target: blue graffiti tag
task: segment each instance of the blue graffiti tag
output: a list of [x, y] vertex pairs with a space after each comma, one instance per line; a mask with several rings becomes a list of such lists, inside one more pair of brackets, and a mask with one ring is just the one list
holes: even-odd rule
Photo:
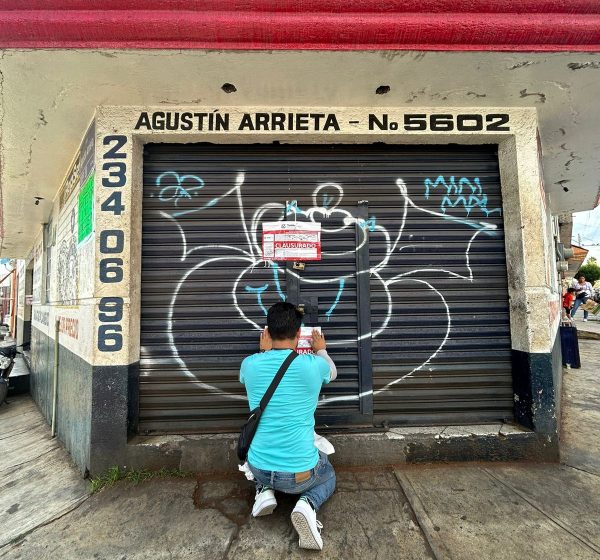
[[[176, 172], [172, 171], [168, 171], [161, 174], [156, 180], [156, 186], [161, 189], [159, 193], [159, 198], [161, 202], [165, 202], [174, 201], [174, 205], [177, 207], [180, 199], [191, 199], [200, 190], [205, 186], [204, 180], [198, 176], [189, 174], [184, 175], [180, 175]], [[168, 177], [175, 179], [175, 184], [172, 183], [165, 186], [161, 183]], [[184, 186], [186, 181], [192, 185]]]
[[286, 297], [284, 293], [282, 292], [279, 280], [278, 273], [279, 267], [277, 263], [276, 262], [272, 262], [272, 267], [274, 278], [274, 280], [277, 292], [280, 297], [282, 301], [286, 301]]
[[[262, 299], [262, 294], [268, 290], [270, 283], [267, 283], [262, 286], [258, 287], [254, 287], [249, 285], [244, 286], [247, 292], [256, 294], [258, 304], [266, 317], [267, 311]], [[276, 262], [272, 262], [272, 267], [274, 278], [274, 282], [277, 293], [282, 301], [286, 301], [286, 297], [281, 288], [281, 287], [278, 275], [279, 266]]]
[[291, 200], [293, 201], [288, 201], [286, 204], [286, 216], [292, 213], [295, 217], [298, 214], [302, 215], [305, 214], [302, 209], [298, 206], [298, 204], [297, 200]]
[[326, 316], [328, 320], [329, 320], [339, 302], [341, 297], [344, 290], [345, 282], [345, 278], [344, 280], [343, 278], [339, 280], [339, 287], [335, 300], [329, 309], [326, 313]]
[[376, 229], [376, 217], [372, 216], [367, 220], [360, 218], [359, 217], [357, 221], [360, 228], [361, 227], [364, 231], [364, 229], [368, 229], [370, 232], [374, 232]]
[[[160, 190], [158, 195], [161, 202], [173, 202], [174, 207], [178, 207], [179, 201], [182, 199], [192, 200], [192, 198], [198, 195], [200, 190], [205, 186], [204, 180], [200, 176], [189, 174], [181, 175], [174, 171], [168, 171], [161, 174], [156, 180], [156, 185]], [[178, 217], [213, 207], [223, 198], [229, 194], [229, 192], [224, 195], [210, 200], [201, 206], [171, 213], [172, 217]], [[175, 180], [174, 184], [163, 185], [163, 180], [169, 176]], [[184, 186], [187, 181], [188, 185]]]
[[479, 177], [475, 177], [472, 181], [465, 177], [461, 177], [457, 182], [454, 176], [450, 176], [448, 183], [444, 177], [441, 175], [434, 181], [428, 178], [425, 179], [425, 198], [429, 199], [433, 189], [439, 186], [445, 187], [446, 192], [440, 203], [440, 211], [445, 214], [447, 208], [455, 208], [462, 205], [466, 211], [467, 218], [473, 209], [479, 208], [488, 218], [490, 214], [496, 213], [501, 214], [501, 208], [487, 209], [488, 197], [483, 191]]
[[260, 287], [245, 286], [245, 290], [250, 293], [256, 293], [257, 301], [265, 316], [267, 315], [267, 310], [262, 301], [262, 294], [268, 289], [269, 285], [268, 283]]

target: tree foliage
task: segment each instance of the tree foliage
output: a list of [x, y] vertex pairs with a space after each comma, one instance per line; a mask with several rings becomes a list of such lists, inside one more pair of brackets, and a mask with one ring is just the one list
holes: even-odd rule
[[590, 282], [593, 285], [596, 281], [600, 279], [600, 267], [597, 263], [596, 258], [590, 258], [586, 264], [580, 267], [578, 271], [575, 276], [575, 278], [579, 278], [581, 275], [585, 276], [586, 281]]

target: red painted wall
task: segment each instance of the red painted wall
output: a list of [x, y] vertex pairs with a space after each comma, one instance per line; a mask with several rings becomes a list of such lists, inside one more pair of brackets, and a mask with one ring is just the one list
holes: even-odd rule
[[131, 0], [3, 0], [0, 4], [0, 47], [117, 48], [295, 49], [354, 50], [390, 49], [447, 50], [558, 51], [600, 51], [600, 0], [378, 0]]

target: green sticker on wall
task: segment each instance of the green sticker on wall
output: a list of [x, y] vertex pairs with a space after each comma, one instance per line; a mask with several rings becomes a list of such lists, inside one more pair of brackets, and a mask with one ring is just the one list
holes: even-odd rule
[[92, 173], [87, 180], [79, 192], [78, 203], [78, 243], [82, 243], [91, 235], [93, 228], [93, 213], [94, 191], [94, 174]]

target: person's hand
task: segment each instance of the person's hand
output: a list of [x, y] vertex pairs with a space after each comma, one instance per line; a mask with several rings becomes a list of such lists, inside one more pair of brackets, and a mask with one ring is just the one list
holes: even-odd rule
[[313, 352], [316, 353], [320, 350], [326, 350], [326, 343], [324, 335], [316, 329], [313, 329], [312, 334], [311, 344]]
[[268, 351], [272, 349], [272, 339], [268, 331], [268, 327], [265, 327], [260, 336], [260, 350], [263, 351]]

